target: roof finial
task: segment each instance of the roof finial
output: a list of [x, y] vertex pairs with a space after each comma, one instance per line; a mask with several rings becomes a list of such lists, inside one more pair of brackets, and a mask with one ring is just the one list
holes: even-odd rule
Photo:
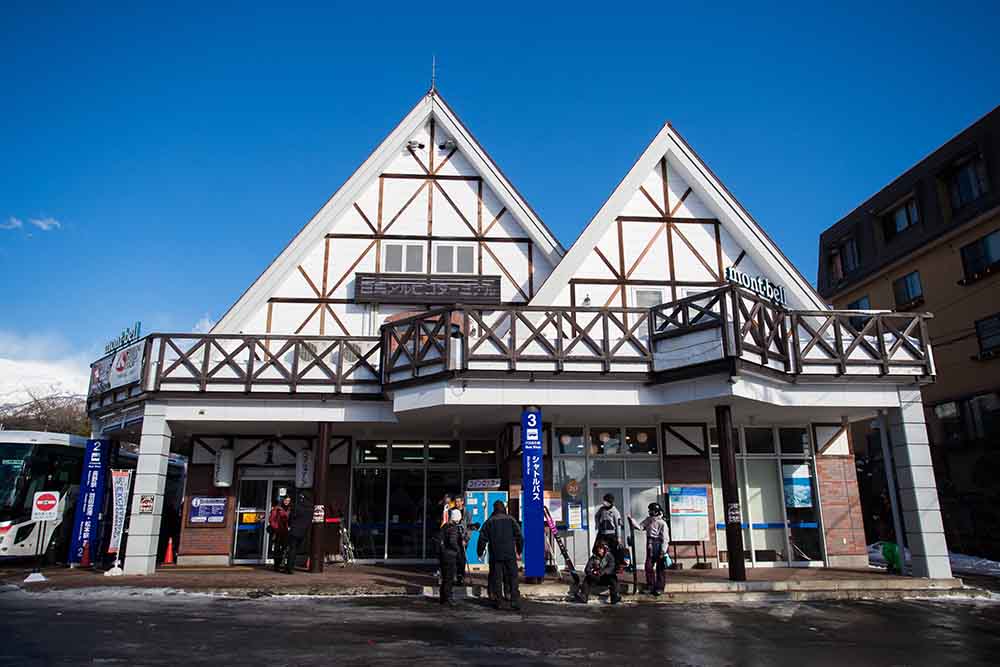
[[432, 54], [432, 64], [431, 81], [430, 92], [432, 93], [436, 92], [436, 58], [434, 54]]

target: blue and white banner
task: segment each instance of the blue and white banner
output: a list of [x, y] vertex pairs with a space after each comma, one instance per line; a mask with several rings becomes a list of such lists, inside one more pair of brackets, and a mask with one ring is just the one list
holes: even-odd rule
[[121, 544], [125, 521], [127, 516], [132, 474], [133, 470], [112, 470], [112, 523], [109, 546], [107, 552], [109, 554], [118, 554]]
[[544, 478], [542, 432], [542, 416], [540, 410], [526, 410], [522, 413], [521, 432], [522, 458], [522, 506], [524, 545], [524, 571], [526, 577], [543, 577], [545, 572], [544, 515]]
[[87, 440], [82, 477], [76, 507], [69, 556], [69, 563], [80, 563], [83, 557], [85, 545], [89, 543], [90, 557], [96, 559], [100, 545], [99, 519], [103, 506], [105, 476], [109, 461], [110, 440]]

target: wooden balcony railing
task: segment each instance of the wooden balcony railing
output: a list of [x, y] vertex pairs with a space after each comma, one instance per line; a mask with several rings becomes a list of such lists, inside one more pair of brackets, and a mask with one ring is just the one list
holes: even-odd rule
[[643, 308], [576, 308], [506, 307], [488, 309], [458, 306], [433, 310], [382, 325], [382, 342], [385, 352], [384, 381], [388, 384], [446, 372], [471, 370], [504, 372], [521, 371], [536, 373], [647, 373], [650, 366], [649, 326], [650, 310]]
[[[489, 309], [459, 306], [432, 310], [382, 326], [384, 354], [383, 381], [388, 385], [451, 372], [480, 371], [565, 374], [573, 372], [611, 374], [651, 373], [655, 375], [730, 358], [786, 375], [823, 376], [860, 375], [934, 375], [926, 328], [927, 314], [850, 311], [790, 311], [740, 287], [726, 286], [650, 309], [630, 308], [506, 307]], [[864, 325], [856, 329], [857, 320], [864, 319]]]
[[283, 393], [313, 392], [318, 393], [381, 392], [380, 356], [378, 337], [213, 335], [203, 334], [155, 334], [151, 336], [149, 389], [153, 391], [229, 391]]
[[436, 309], [384, 324], [379, 337], [175, 334], [152, 334], [145, 339], [143, 373], [138, 383], [90, 396], [91, 411], [133, 400], [150, 393], [225, 393], [263, 395], [382, 395], [384, 388], [454, 373], [508, 374], [631, 378], [664, 382], [676, 376], [698, 374], [701, 363], [718, 369], [720, 363], [734, 361], [787, 377], [933, 376], [934, 368], [927, 330], [928, 314], [857, 311], [789, 311], [737, 286], [727, 286], [651, 308], [483, 307], [456, 306]]

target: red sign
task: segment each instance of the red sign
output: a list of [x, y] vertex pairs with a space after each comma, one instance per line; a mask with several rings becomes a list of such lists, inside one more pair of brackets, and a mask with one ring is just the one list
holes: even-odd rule
[[40, 512], [49, 512], [57, 507], [58, 501], [58, 497], [52, 493], [44, 493], [37, 496], [35, 500], [35, 505]]

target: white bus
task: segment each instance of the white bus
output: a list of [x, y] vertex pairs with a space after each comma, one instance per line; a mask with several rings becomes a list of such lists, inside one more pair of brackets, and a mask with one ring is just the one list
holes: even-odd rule
[[44, 552], [49, 560], [65, 557], [72, 525], [76, 499], [80, 484], [86, 439], [79, 436], [62, 433], [0, 430], [0, 559], [30, 557], [36, 554], [41, 531], [31, 517], [33, 497], [37, 491], [56, 491], [60, 493], [57, 519], [47, 526]]
[[[30, 518], [34, 493], [40, 491], [59, 491], [58, 519], [46, 526], [43, 554], [47, 563], [65, 562], [70, 544], [76, 503], [78, 497], [87, 439], [72, 434], [28, 431], [0, 430], [0, 560], [36, 556], [41, 531]], [[161, 540], [165, 548], [167, 537], [173, 537], [178, 547], [179, 513], [186, 469], [186, 458], [172, 454], [168, 466], [167, 496], [164, 506], [164, 520], [161, 526]], [[138, 456], [124, 444], [108, 467], [122, 469], [135, 469]], [[106, 479], [105, 505], [110, 497], [110, 481]], [[92, 557], [97, 562], [98, 557], [95, 553]]]

